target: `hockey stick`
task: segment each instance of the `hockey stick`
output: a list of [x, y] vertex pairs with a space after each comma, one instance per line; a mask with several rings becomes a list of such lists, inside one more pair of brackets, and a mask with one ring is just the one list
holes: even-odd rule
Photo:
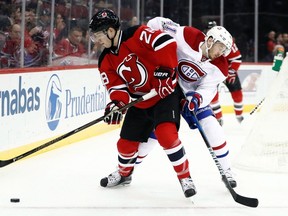
[[252, 115], [256, 110], [257, 112], [257, 108], [258, 110], [264, 101], [266, 99], [264, 98], [252, 109], [254, 110], [250, 111], [250, 115]]
[[[70, 136], [75, 134], [89, 127], [102, 121], [106, 116], [104, 115], [80, 127], [73, 130], [54, 139], [43, 144], [28, 151], [13, 158], [5, 160], [0, 160], [0, 168], [1, 168], [10, 164], [26, 157], [47, 147]], [[153, 88], [150, 92], [135, 100], [127, 104], [123, 107], [116, 111], [122, 111], [129, 108], [142, 101], [148, 100], [149, 99], [157, 95], [157, 92]], [[113, 114], [112, 113], [112, 112], [108, 114], [109, 115]]]
[[193, 117], [195, 121], [197, 127], [208, 149], [219, 171], [222, 177], [222, 180], [229, 191], [233, 198], [236, 202], [246, 206], [253, 207], [257, 207], [258, 205], [258, 199], [254, 198], [245, 197], [240, 195], [236, 193], [232, 187], [230, 185], [228, 180], [220, 163], [208, 140], [204, 131], [198, 120], [194, 111], [193, 112]]

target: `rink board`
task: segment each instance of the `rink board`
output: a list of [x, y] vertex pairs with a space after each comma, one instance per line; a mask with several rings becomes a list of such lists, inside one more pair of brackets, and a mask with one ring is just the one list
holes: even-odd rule
[[[2, 141], [0, 145], [0, 159], [8, 159], [18, 155], [77, 128], [103, 115], [105, 106], [109, 99], [106, 91], [101, 81], [96, 64], [88, 66], [73, 66], [42, 68], [35, 68], [17, 69], [1, 71], [0, 78], [0, 116], [1, 120], [0, 131], [0, 136]], [[244, 105], [244, 112], [250, 112], [255, 106], [265, 95], [274, 72], [271, 71], [271, 65], [243, 64], [239, 70], [239, 76], [243, 87]], [[100, 123], [86, 130], [91, 132], [82, 132], [49, 147], [40, 152], [52, 149], [112, 130], [116, 128]], [[223, 83], [219, 87], [220, 97], [223, 113], [234, 113], [233, 105], [230, 93]]]

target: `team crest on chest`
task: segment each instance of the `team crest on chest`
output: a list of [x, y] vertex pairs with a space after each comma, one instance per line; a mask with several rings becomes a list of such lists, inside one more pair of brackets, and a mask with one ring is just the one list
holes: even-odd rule
[[179, 76], [184, 80], [188, 82], [193, 82], [202, 79], [205, 75], [206, 77], [206, 72], [198, 65], [194, 62], [193, 62], [186, 60], [180, 60], [178, 63], [178, 68], [177, 66]]
[[147, 71], [144, 65], [139, 61], [138, 62], [138, 58], [134, 53], [127, 55], [127, 57], [125, 57], [123, 61], [118, 67], [117, 72], [121, 77], [121, 78], [125, 80], [129, 86], [133, 86], [133, 87], [135, 90], [145, 85], [147, 81], [148, 78]]

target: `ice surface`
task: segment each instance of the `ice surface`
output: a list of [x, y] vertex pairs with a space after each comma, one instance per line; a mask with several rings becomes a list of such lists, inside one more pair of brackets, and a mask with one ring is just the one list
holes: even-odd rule
[[[241, 195], [260, 199], [258, 208], [251, 208], [240, 205], [234, 201], [222, 182], [217, 168], [197, 130], [191, 131], [183, 121], [180, 131], [180, 137], [185, 147], [190, 163], [190, 171], [198, 192], [191, 200], [185, 198], [171, 165], [163, 151], [158, 145], [135, 171], [131, 185], [114, 189], [102, 188], [99, 183], [101, 178], [114, 171], [117, 165], [116, 142], [118, 138], [119, 130], [117, 130], [54, 150], [31, 158], [19, 161], [0, 169], [0, 216], [7, 216], [88, 216], [92, 215], [101, 216], [146, 216], [161, 215], [172, 216], [192, 215], [203, 216], [239, 216], [264, 216], [269, 215], [286, 216], [288, 211], [288, 203], [287, 199], [288, 189], [288, 174], [274, 174], [248, 171], [233, 168], [238, 185], [235, 191]], [[224, 116], [224, 127], [230, 147], [231, 158], [234, 160], [239, 152], [247, 130], [242, 128], [232, 114]], [[11, 203], [10, 198], [20, 198], [20, 203]]]

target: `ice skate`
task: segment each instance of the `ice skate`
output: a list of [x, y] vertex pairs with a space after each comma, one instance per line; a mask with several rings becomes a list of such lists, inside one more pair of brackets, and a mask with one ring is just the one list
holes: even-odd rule
[[179, 180], [183, 191], [186, 198], [187, 196], [187, 198], [191, 197], [197, 193], [196, 190], [195, 186], [191, 178], [192, 177], [186, 177], [188, 178], [184, 178]]
[[101, 179], [100, 184], [103, 187], [114, 187], [120, 185], [125, 185], [130, 184], [132, 180], [132, 176], [130, 175], [126, 177], [120, 175], [119, 171], [117, 170], [106, 177]]
[[222, 127], [224, 123], [224, 121], [222, 117], [218, 119], [217, 120], [218, 122]]
[[237, 186], [237, 182], [236, 181], [233, 177], [231, 169], [230, 168], [226, 170], [225, 170], [224, 174], [225, 174], [229, 183], [232, 188], [235, 188]]
[[240, 123], [244, 120], [244, 117], [241, 115], [237, 115], [239, 116], [236, 116], [237, 121]]

